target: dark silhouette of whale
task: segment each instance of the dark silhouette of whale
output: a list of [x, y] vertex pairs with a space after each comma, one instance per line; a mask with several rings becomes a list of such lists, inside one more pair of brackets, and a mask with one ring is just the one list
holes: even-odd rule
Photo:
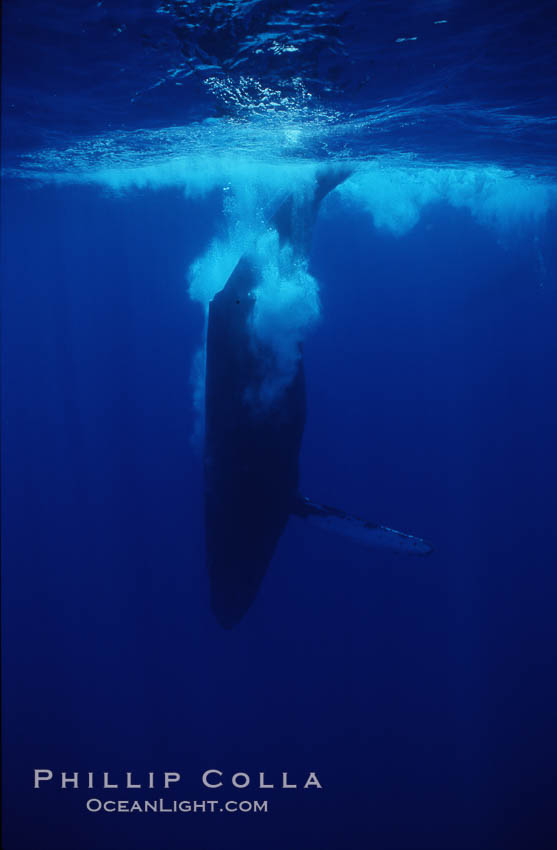
[[[205, 475], [205, 535], [212, 608], [221, 625], [229, 629], [239, 622], [253, 602], [289, 516], [293, 513], [318, 525], [354, 538], [370, 545], [425, 555], [432, 548], [420, 539], [351, 517], [342, 511], [312, 502], [298, 494], [299, 458], [305, 422], [305, 382], [301, 350], [293, 378], [278, 396], [263, 406], [249, 400], [258, 398], [267, 374], [270, 353], [260, 341], [255, 342], [251, 322], [255, 299], [253, 291], [258, 282], [256, 269], [247, 255], [241, 258], [223, 288], [210, 302], [206, 346], [204, 471]], [[313, 227], [321, 201], [337, 185], [349, 175], [345, 169], [329, 169], [318, 176], [314, 193], [301, 204], [292, 193], [283, 201], [269, 223], [277, 230], [281, 246], [288, 242], [297, 256], [308, 255]]]

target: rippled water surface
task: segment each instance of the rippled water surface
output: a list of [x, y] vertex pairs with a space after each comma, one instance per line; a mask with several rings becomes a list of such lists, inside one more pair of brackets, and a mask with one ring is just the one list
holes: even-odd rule
[[133, 167], [174, 157], [228, 153], [266, 160], [279, 158], [368, 160], [378, 156], [401, 156], [440, 163], [486, 163], [545, 176], [554, 177], [556, 77], [552, 58], [556, 33], [552, 2], [462, 2], [451, 0], [352, 2], [287, 2], [283, 0], [169, 0], [165, 2], [62, 2], [9, 0], [5, 4], [4, 146], [7, 166], [27, 173], [80, 172], [99, 167]]

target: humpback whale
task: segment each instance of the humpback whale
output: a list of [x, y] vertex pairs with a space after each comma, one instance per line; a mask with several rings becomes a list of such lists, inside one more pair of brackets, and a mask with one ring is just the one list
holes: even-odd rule
[[[253, 325], [258, 270], [247, 252], [238, 262], [223, 288], [214, 296], [209, 305], [206, 344], [205, 379], [205, 429], [204, 452], [206, 557], [213, 613], [224, 628], [231, 628], [239, 622], [252, 604], [290, 515], [294, 514], [315, 525], [345, 535], [370, 546], [423, 555], [431, 551], [429, 544], [419, 538], [365, 521], [301, 496], [298, 491], [299, 458], [305, 422], [305, 381], [301, 348], [292, 374], [286, 386], [264, 404], [259, 402], [272, 355], [265, 343], [254, 338]], [[330, 168], [318, 174], [313, 192], [299, 201], [292, 192], [282, 201], [269, 221], [269, 226], [277, 231], [280, 245], [289, 244], [295, 257], [304, 257], [309, 253], [313, 226], [321, 203], [325, 196], [350, 174], [346, 169]]]

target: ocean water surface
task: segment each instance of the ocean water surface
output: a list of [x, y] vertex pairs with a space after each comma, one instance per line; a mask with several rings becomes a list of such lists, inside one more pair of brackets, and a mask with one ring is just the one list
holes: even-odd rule
[[[548, 850], [555, 846], [556, 528], [557, 212], [555, 10], [550, 2], [219, 0], [62, 2], [6, 0], [3, 11], [2, 182], [3, 371], [4, 845], [7, 850], [245, 850], [368, 850]], [[433, 541], [435, 552], [423, 560], [370, 550], [290, 519], [252, 609], [235, 629], [222, 631], [210, 611], [203, 528], [203, 354], [207, 306], [246, 252], [259, 270], [253, 331], [276, 355], [264, 392], [275, 398], [290, 380], [303, 344], [307, 392], [307, 421], [301, 455], [301, 491], [312, 498]], [[321, 205], [310, 254], [302, 261], [280, 243], [268, 220], [285, 196], [307, 201], [320, 174], [332, 169], [348, 175]], [[92, 813], [85, 804], [91, 799], [269, 800], [267, 813]], [[107, 790], [85, 788], [87, 772], [141, 782], [166, 770], [182, 774], [176, 789]], [[204, 769], [221, 769], [226, 785], [216, 794], [200, 784]], [[60, 771], [80, 773], [80, 788], [60, 788]], [[50, 769], [54, 778], [35, 791], [33, 770]], [[228, 780], [240, 770], [252, 778], [240, 792]], [[312, 770], [323, 788], [301, 788]], [[300, 788], [280, 790], [283, 772]], [[259, 790], [260, 771], [276, 789]]]

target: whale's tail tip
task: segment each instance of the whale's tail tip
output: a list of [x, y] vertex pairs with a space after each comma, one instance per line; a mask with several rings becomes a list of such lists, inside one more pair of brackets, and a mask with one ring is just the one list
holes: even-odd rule
[[318, 204], [331, 192], [348, 179], [354, 172], [354, 167], [344, 163], [337, 163], [324, 165], [319, 167], [316, 174], [317, 185], [316, 190], [316, 200]]

